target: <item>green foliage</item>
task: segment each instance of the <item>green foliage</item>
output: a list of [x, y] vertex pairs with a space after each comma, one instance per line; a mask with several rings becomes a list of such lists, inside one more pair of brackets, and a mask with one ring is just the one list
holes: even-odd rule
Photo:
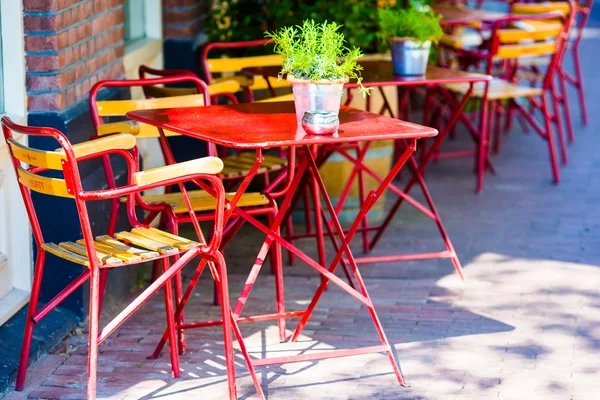
[[260, 38], [265, 30], [271, 31], [294, 25], [306, 19], [312, 19], [319, 23], [327, 21], [345, 21], [340, 29], [349, 44], [362, 49], [367, 52], [374, 52], [377, 48], [378, 32], [377, 9], [377, 0], [217, 0], [207, 21], [207, 31], [210, 41], [239, 41], [256, 39]]
[[273, 40], [275, 44], [275, 52], [283, 56], [283, 66], [281, 74], [291, 74], [298, 78], [312, 81], [345, 79], [346, 77], [356, 79], [360, 86], [361, 79], [359, 72], [362, 68], [356, 61], [363, 55], [360, 49], [356, 47], [349, 48], [345, 46], [344, 34], [339, 32], [340, 26], [334, 22], [316, 23], [313, 19], [304, 21], [302, 26], [294, 26], [284, 27], [274, 32], [265, 32], [265, 35]]
[[380, 35], [383, 42], [392, 37], [404, 37], [413, 38], [418, 42], [424, 42], [430, 40], [436, 43], [443, 33], [439, 23], [442, 16], [434, 12], [428, 7], [419, 6], [413, 3], [407, 8], [391, 7], [378, 9], [378, 17], [380, 29]]

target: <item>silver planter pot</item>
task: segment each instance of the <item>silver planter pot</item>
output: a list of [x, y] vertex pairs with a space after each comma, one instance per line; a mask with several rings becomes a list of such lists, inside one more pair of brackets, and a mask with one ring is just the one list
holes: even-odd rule
[[390, 42], [391, 53], [392, 57], [393, 71], [395, 75], [405, 76], [424, 75], [426, 70], [431, 46], [431, 41], [427, 41], [422, 43], [408, 39], [392, 38]]
[[306, 111], [317, 112], [327, 111], [335, 113], [336, 117], [339, 113], [344, 83], [331, 83], [323, 84], [317, 83], [299, 82], [295, 79], [292, 83], [297, 121], [298, 125], [302, 125], [302, 120]]

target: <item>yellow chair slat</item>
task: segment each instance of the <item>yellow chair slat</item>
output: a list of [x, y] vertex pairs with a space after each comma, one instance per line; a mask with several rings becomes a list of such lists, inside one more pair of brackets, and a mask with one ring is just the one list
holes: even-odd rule
[[568, 2], [560, 2], [555, 2], [531, 3], [516, 3], [512, 5], [511, 9], [511, 13], [516, 14], [539, 14], [551, 12], [558, 11], [562, 12], [565, 16], [569, 15], [571, 9]]
[[173, 247], [177, 248], [181, 250], [188, 250], [197, 246], [199, 243], [188, 240], [180, 240], [183, 239], [176, 236], [171, 237], [163, 234], [160, 230], [153, 230], [145, 228], [135, 228], [130, 232], [132, 233], [163, 244], [167, 246]]
[[90, 266], [88, 258], [69, 251], [59, 246], [54, 243], [44, 243], [40, 246], [48, 252], [56, 256], [78, 264], [89, 267]]
[[283, 60], [281, 55], [276, 54], [272, 55], [247, 57], [225, 58], [211, 59], [207, 59], [207, 64], [208, 68], [211, 73], [238, 72], [244, 68], [253, 67], [276, 66], [283, 65]]
[[440, 39], [439, 38], [439, 42], [443, 45], [457, 49], [461, 49], [462, 47], [462, 39], [461, 37], [448, 34], [444, 33]]
[[[148, 86], [144, 88], [145, 94], [150, 97], [157, 98], [172, 97], [194, 95], [198, 94], [197, 88], [178, 88], [158, 86]], [[213, 95], [221, 93], [235, 93], [241, 90], [241, 86], [239, 80], [228, 78], [230, 79], [224, 79], [216, 83], [208, 85], [209, 94]]]
[[[139, 123], [136, 121], [121, 121], [117, 122], [114, 122], [102, 124], [98, 126], [96, 131], [98, 136], [112, 135], [116, 133], [128, 133], [134, 135], [136, 139], [153, 138], [159, 137], [159, 132], [157, 128], [147, 124]], [[179, 134], [168, 130], [163, 130], [166, 137], [175, 136], [179, 136]]]
[[[272, 169], [276, 169], [281, 168], [287, 165], [287, 159], [272, 155], [263, 155], [263, 161], [261, 165], [267, 168]], [[240, 159], [249, 160], [253, 162], [255, 161], [256, 156], [254, 152], [243, 152], [236, 156]]]
[[[268, 89], [269, 86], [265, 78], [261, 76], [254, 76], [254, 84], [250, 85], [250, 89], [255, 90], [259, 90]], [[269, 78], [270, 86], [273, 88], [288, 88], [292, 85], [286, 80], [279, 80], [275, 78]]]
[[556, 52], [556, 42], [544, 42], [542, 43], [521, 44], [509, 45], [503, 45], [499, 46], [495, 57], [502, 59], [512, 59], [527, 56], [537, 56], [550, 55]]
[[204, 98], [202, 94], [194, 94], [192, 95], [148, 99], [128, 100], [120, 100], [98, 101], [96, 105], [98, 112], [101, 117], [118, 116], [124, 116], [129, 112], [137, 110], [143, 110], [169, 108], [180, 107], [192, 107], [204, 105]]
[[120, 232], [115, 234], [115, 237], [118, 239], [146, 249], [158, 252], [161, 254], [167, 254], [167, 255], [180, 253], [177, 248], [169, 246], [163, 244], [130, 232]]
[[530, 40], [533, 41], [540, 41], [555, 38], [559, 35], [563, 27], [561, 24], [551, 23], [547, 23], [542, 26], [535, 27], [527, 22], [520, 21], [514, 24], [515, 28], [513, 29], [506, 29], [498, 30], [497, 34], [499, 39], [499, 42], [504, 44], [517, 43]]
[[[134, 136], [128, 133], [121, 133], [106, 137], [85, 142], [72, 146], [76, 159], [84, 156], [102, 152], [111, 149], [118, 149], [129, 150], [136, 146], [136, 140]], [[57, 153], [64, 154], [64, 150], [61, 148], [55, 150]]]
[[157, 257], [161, 254], [155, 251], [151, 251], [143, 249], [139, 249], [125, 244], [107, 235], [106, 235], [96, 237], [96, 241], [104, 245], [109, 246], [117, 251], [138, 256], [144, 259], [148, 259]]
[[[103, 253], [119, 259], [125, 262], [125, 263], [138, 262], [142, 260], [141, 256], [119, 250], [111, 246], [95, 241], [94, 246], [97, 252], [99, 251]], [[85, 246], [85, 241], [81, 239], [76, 242], [79, 246]], [[158, 253], [155, 254], [158, 256]]]
[[31, 190], [45, 194], [69, 198], [75, 197], [69, 193], [65, 180], [63, 179], [44, 177], [27, 171], [21, 167], [17, 167], [18, 181]]
[[[175, 213], [185, 213], [189, 211], [180, 192], [174, 193], [142, 196], [143, 200], [151, 204], [166, 204], [170, 205]], [[201, 190], [187, 191], [193, 208], [195, 212], [212, 211], [216, 209], [216, 199], [206, 192]], [[244, 193], [236, 205], [239, 207], [249, 207], [269, 204], [269, 199], [263, 194], [255, 192]], [[231, 201], [236, 193], [227, 193], [226, 198]], [[121, 201], [126, 201], [126, 198], [122, 198]]]
[[60, 153], [55, 151], [44, 151], [30, 148], [21, 144], [10, 137], [7, 141], [13, 156], [21, 161], [34, 166], [56, 170], [62, 170], [62, 166], [61, 161], [64, 160], [64, 153]]
[[258, 102], [276, 102], [289, 101], [293, 101], [294, 99], [293, 93], [289, 93], [284, 95], [272, 97], [267, 99], [261, 100]]
[[133, 174], [134, 181], [138, 186], [143, 186], [174, 178], [182, 177], [187, 175], [198, 174], [209, 174], [213, 175], [221, 172], [223, 168], [223, 163], [220, 158], [211, 156], [179, 163], [156, 168], [138, 172]]
[[[99, 262], [103, 265], [109, 265], [114, 266], [123, 264], [123, 261], [121, 259], [114, 257], [109, 254], [105, 253], [98, 249], [96, 249], [96, 257]], [[62, 242], [58, 244], [62, 248], [85, 257], [88, 257], [87, 251], [84, 245], [79, 244], [71, 242]]]
[[[493, 100], [497, 100], [515, 98], [535, 96], [543, 94], [543, 90], [540, 88], [534, 88], [527, 86], [522, 86], [499, 79], [494, 78], [490, 81], [488, 91], [488, 99]], [[449, 84], [443, 85], [448, 89], [458, 93], [465, 94], [469, 89], [469, 83], [458, 83], [456, 84]], [[485, 93], [485, 83], [482, 82], [474, 84], [473, 97], [483, 98]]]

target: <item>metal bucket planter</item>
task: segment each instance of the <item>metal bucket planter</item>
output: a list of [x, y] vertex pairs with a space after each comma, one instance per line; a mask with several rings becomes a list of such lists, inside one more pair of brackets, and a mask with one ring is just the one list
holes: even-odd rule
[[393, 70], [395, 75], [405, 76], [420, 75], [424, 75], [426, 70], [431, 46], [431, 41], [419, 42], [412, 40], [409, 38], [391, 38], [390, 42]]
[[310, 81], [297, 78], [289, 74], [287, 79], [292, 85], [297, 119], [298, 125], [302, 125], [302, 119], [306, 111], [318, 112], [326, 111], [333, 112], [337, 116], [339, 113], [344, 84], [347, 80], [343, 79], [335, 80]]

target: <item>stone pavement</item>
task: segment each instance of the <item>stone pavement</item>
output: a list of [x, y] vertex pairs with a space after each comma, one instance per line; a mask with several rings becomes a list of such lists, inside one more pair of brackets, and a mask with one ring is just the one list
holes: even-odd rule
[[[577, 125], [577, 140], [569, 149], [570, 163], [561, 169], [562, 179], [560, 186], [552, 186], [545, 143], [533, 134], [515, 132], [504, 138], [502, 152], [493, 158], [499, 174], [487, 177], [485, 193], [475, 196], [471, 160], [453, 160], [431, 165], [426, 179], [465, 269], [469, 281], [461, 283], [447, 260], [362, 266], [362, 271], [387, 334], [396, 351], [410, 388], [399, 387], [385, 355], [379, 354], [258, 368], [268, 399], [468, 399], [489, 398], [512, 399], [600, 399], [600, 209], [600, 153], [597, 149], [600, 106], [595, 97], [599, 95], [600, 77], [594, 72], [598, 40], [593, 33], [582, 45], [591, 123], [586, 129]], [[225, 399], [227, 394], [219, 328], [197, 329], [188, 332], [189, 351], [182, 359], [182, 379], [170, 379], [167, 353], [154, 362], [146, 359], [164, 328], [161, 296], [157, 296], [112, 336], [102, 348], [99, 363], [98, 397], [114, 399]], [[326, 293], [299, 343], [278, 344], [275, 324], [268, 322], [242, 325], [242, 329], [252, 353], [258, 357], [377, 344], [377, 337], [366, 310], [339, 289], [333, 288]], [[5, 399], [44, 398], [79, 399], [85, 395], [86, 331], [77, 331], [61, 347], [29, 369], [25, 392], [7, 392]], [[397, 249], [435, 251], [442, 248], [434, 227], [425, 219], [405, 207], [375, 254], [383, 254]], [[226, 251], [233, 297], [241, 290], [248, 266], [262, 239], [247, 228]], [[305, 265], [285, 266], [286, 306], [290, 311], [304, 308], [319, 280]], [[247, 314], [274, 311], [274, 282], [266, 271], [261, 275], [246, 308]], [[187, 309], [187, 320], [217, 318], [219, 309], [210, 305], [211, 283], [205, 279]], [[242, 399], [254, 398], [254, 390], [240, 356], [238, 364], [238, 388]], [[469, 143], [460, 136], [447, 147], [463, 147]], [[314, 253], [314, 244], [304, 240], [302, 248]]]

